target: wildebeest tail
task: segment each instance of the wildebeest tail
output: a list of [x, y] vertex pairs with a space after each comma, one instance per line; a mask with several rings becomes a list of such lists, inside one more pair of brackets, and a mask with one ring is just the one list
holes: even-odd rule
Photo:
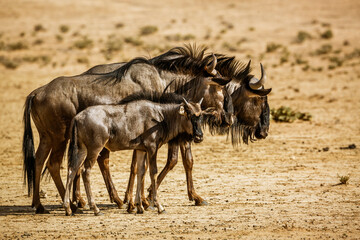
[[32, 101], [34, 97], [34, 95], [29, 95], [26, 100], [24, 108], [24, 114], [23, 119], [24, 127], [23, 144], [22, 148], [23, 154], [23, 164], [24, 180], [24, 184], [28, 183], [27, 184], [28, 188], [28, 196], [30, 196], [35, 180], [35, 154], [34, 145], [33, 134], [31, 126], [31, 121], [30, 117], [31, 113], [31, 109]]
[[77, 120], [73, 119], [71, 125], [71, 133], [69, 146], [68, 151], [68, 168], [75, 168], [78, 151], [77, 136], [77, 126], [76, 121]]

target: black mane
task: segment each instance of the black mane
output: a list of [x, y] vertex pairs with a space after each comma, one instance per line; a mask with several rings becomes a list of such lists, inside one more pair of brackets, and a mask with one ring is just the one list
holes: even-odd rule
[[[229, 57], [222, 54], [215, 54], [217, 61], [216, 70], [220, 73], [222, 77], [234, 79], [232, 80], [238, 82], [243, 83], [252, 78], [253, 77], [250, 73], [251, 69], [250, 65], [250, 61], [247, 65], [235, 59], [235, 57]], [[212, 56], [207, 56], [205, 61], [209, 61], [209, 58]]]
[[153, 66], [157, 68], [161, 71], [166, 71], [182, 73], [190, 74], [195, 76], [202, 74], [207, 74], [204, 70], [205, 66], [212, 60], [210, 58], [204, 57], [207, 49], [206, 47], [198, 47], [195, 45], [186, 45], [183, 47], [176, 47], [163, 54], [150, 59], [143, 57], [138, 57], [131, 60], [124, 65], [110, 73], [104, 74], [97, 79], [95, 79], [106, 83], [107, 84], [110, 83], [115, 84], [121, 82], [121, 80], [125, 75], [131, 66], [135, 64], [147, 64]]
[[153, 65], [157, 67], [161, 70], [164, 70], [173, 72], [177, 72], [190, 73], [193, 75], [197, 75], [203, 73], [205, 66], [209, 63], [211, 59], [205, 58], [204, 60], [205, 52], [208, 49], [205, 47], [197, 47], [196, 45], [190, 46], [192, 45], [186, 45], [183, 47], [176, 47], [163, 54], [153, 58], [150, 61]]
[[163, 103], [161, 104], [169, 103], [180, 104], [183, 100], [183, 96], [180, 95], [175, 93], [161, 93], [154, 91], [150, 92], [138, 92], [130, 95], [121, 100], [118, 104], [126, 104], [134, 101], [147, 100], [158, 103]]

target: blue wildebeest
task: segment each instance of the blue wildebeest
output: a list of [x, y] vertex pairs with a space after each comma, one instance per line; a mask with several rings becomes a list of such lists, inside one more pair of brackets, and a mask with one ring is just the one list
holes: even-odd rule
[[[127, 63], [117, 64], [114, 71], [103, 73], [115, 66], [98, 66], [80, 75], [69, 77], [59, 77], [30, 93], [26, 99], [23, 119], [24, 123], [23, 151], [24, 155], [24, 179], [28, 186], [28, 194], [33, 193], [32, 206], [36, 208], [36, 213], [49, 213], [41, 204], [39, 194], [41, 173], [45, 164], [63, 200], [65, 191], [60, 175], [60, 168], [69, 137], [71, 120], [75, 115], [89, 106], [105, 104], [115, 104], [130, 94], [141, 91], [153, 91], [162, 92], [169, 83], [175, 79], [180, 79], [184, 83], [197, 79], [197, 96], [191, 99], [197, 101], [204, 96], [203, 106], [216, 108], [218, 118], [225, 116], [222, 104], [224, 98], [223, 91], [219, 91], [219, 85], [229, 83], [216, 72], [216, 58], [213, 54], [205, 58], [205, 49], [198, 49], [190, 47], [178, 47], [152, 59], [136, 58]], [[111, 199], [121, 208], [123, 204], [114, 187], [109, 170], [109, 152], [105, 147], [98, 158], [98, 163], [105, 181]], [[40, 142], [35, 154], [35, 150], [31, 125], [30, 114], [39, 133]], [[80, 205], [85, 203], [76, 190], [74, 198], [79, 200]], [[214, 86], [214, 82], [219, 83]]]
[[[76, 115], [73, 120], [72, 125], [72, 132], [69, 149], [68, 172], [64, 202], [64, 207], [66, 211], [66, 215], [71, 215], [72, 211], [70, 207], [70, 189], [74, 179], [83, 164], [82, 175], [90, 208], [94, 211], [95, 215], [99, 215], [100, 211], [97, 207], [94, 200], [90, 186], [90, 171], [102, 149], [105, 148], [111, 151], [115, 151], [133, 149], [140, 155], [147, 155], [150, 172], [151, 184], [153, 185], [151, 202], [158, 208], [158, 212], [162, 213], [164, 209], [157, 199], [156, 183], [157, 165], [156, 158], [158, 149], [164, 144], [179, 137], [184, 140], [184, 134], [188, 140], [193, 138], [195, 142], [201, 142], [203, 139], [203, 134], [201, 128], [201, 106], [202, 99], [197, 103], [188, 102], [175, 94], [167, 94], [158, 98], [154, 93], [139, 99], [130, 97], [123, 101], [121, 105], [101, 105], [89, 107]], [[145, 158], [139, 158], [137, 163], [138, 169], [136, 203], [138, 213], [143, 213], [143, 209], [140, 196], [145, 172]]]
[[[216, 54], [217, 63], [216, 70], [228, 79], [236, 79], [227, 84], [227, 91], [224, 93], [231, 95], [224, 99], [223, 105], [226, 110], [235, 114], [236, 120], [232, 127], [223, 129], [216, 124], [209, 117], [207, 122], [212, 133], [226, 133], [231, 134], [233, 145], [236, 145], [242, 141], [248, 145], [249, 139], [251, 142], [257, 139], [263, 139], [267, 137], [269, 126], [269, 117], [270, 111], [266, 96], [270, 93], [271, 89], [265, 89], [264, 87], [266, 76], [263, 66], [261, 64], [261, 75], [260, 79], [255, 78], [250, 72], [250, 62], [246, 65], [242, 64], [233, 57], [228, 57], [221, 54]], [[180, 148], [186, 174], [188, 194], [189, 200], [195, 200], [195, 205], [206, 205], [207, 202], [197, 195], [193, 186], [192, 172], [193, 161], [190, 144], [185, 141], [180, 144], [170, 142], [168, 145], [168, 157], [166, 165], [159, 175], [157, 182], [159, 186], [166, 175], [177, 163], [179, 148]], [[137, 170], [136, 164], [138, 156], [134, 151], [128, 187], [125, 196], [124, 202], [129, 202], [128, 211], [131, 212], [134, 207], [132, 200], [132, 195], [135, 175]], [[97, 66], [89, 70], [95, 72], [106, 68], [117, 67], [117, 64], [105, 65]], [[143, 204], [146, 208], [148, 205], [147, 201], [143, 199]], [[151, 197], [151, 186], [149, 190]], [[204, 61], [210, 61], [205, 58]]]

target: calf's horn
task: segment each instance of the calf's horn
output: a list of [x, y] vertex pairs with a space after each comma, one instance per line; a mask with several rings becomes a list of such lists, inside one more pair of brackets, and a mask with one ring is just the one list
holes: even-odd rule
[[200, 106], [202, 104], [204, 97], [203, 99], [202, 97], [198, 103]]
[[183, 97], [183, 99], [186, 105], [188, 105], [189, 104], [187, 100]]

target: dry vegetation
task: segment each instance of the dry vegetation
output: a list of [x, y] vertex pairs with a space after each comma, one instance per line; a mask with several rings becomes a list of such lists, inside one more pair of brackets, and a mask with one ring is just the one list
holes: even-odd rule
[[[0, 1], [0, 85], [1, 89], [0, 137], [1, 141], [0, 208], [0, 239], [74, 238], [163, 239], [299, 239], [304, 238], [355, 239], [360, 237], [360, 182], [359, 165], [360, 127], [358, 119], [360, 115], [360, 6], [356, 0], [334, 1], [233, 1], [201, 1], [180, 1], [126, 2], [109, 0], [101, 1], [14, 1]], [[274, 88], [268, 99], [273, 111], [268, 139], [233, 148], [225, 136], [206, 136], [205, 142], [194, 147], [194, 174], [196, 191], [209, 202], [209, 206], [193, 207], [186, 197], [185, 177], [180, 163], [162, 184], [159, 195], [169, 214], [159, 216], [154, 212], [147, 212], [142, 216], [127, 214], [124, 209], [119, 210], [109, 203], [106, 190], [97, 167], [93, 171], [93, 190], [105, 216], [96, 218], [88, 210], [74, 217], [65, 217], [60, 198], [52, 181], [42, 180], [43, 203], [52, 211], [48, 216], [35, 216], [23, 186], [21, 142], [22, 136], [22, 107], [28, 93], [58, 76], [78, 74], [97, 64], [126, 61], [138, 56], [152, 57], [173, 47], [195, 42], [209, 47], [210, 51], [233, 55], [244, 62], [252, 59], [253, 73], [258, 76], [260, 61], [264, 64], [268, 77], [268, 86]], [[125, 190], [131, 156], [130, 152], [111, 154], [111, 168], [117, 189], [121, 195]], [[166, 153], [161, 149], [159, 166], [163, 166]], [[65, 167], [62, 171], [63, 180], [66, 173]]]

